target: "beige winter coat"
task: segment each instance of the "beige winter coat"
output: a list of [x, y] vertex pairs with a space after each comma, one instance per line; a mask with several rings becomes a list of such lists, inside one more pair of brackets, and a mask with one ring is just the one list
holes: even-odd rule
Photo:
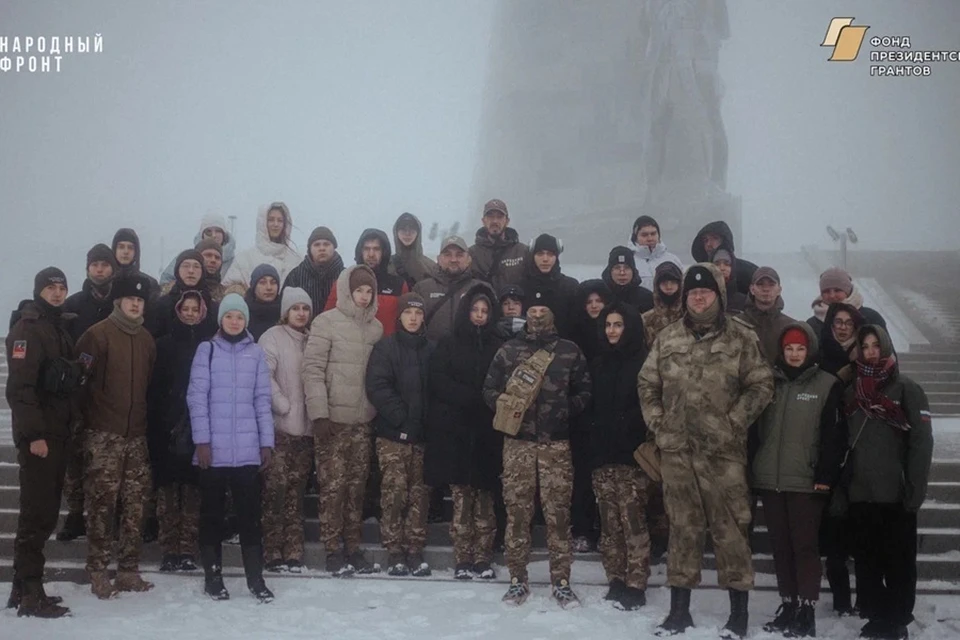
[[272, 399], [272, 410], [275, 428], [289, 435], [298, 436], [312, 435], [312, 425], [306, 414], [305, 396], [301, 374], [304, 350], [308, 334], [293, 329], [287, 325], [279, 325], [270, 328], [262, 335], [258, 343], [264, 352], [271, 375]]
[[302, 374], [306, 395], [307, 414], [311, 421], [324, 418], [343, 424], [358, 424], [371, 422], [376, 413], [365, 394], [365, 375], [368, 359], [375, 343], [383, 336], [383, 328], [376, 316], [378, 306], [376, 292], [369, 307], [361, 310], [354, 304], [349, 287], [349, 278], [355, 269], [366, 269], [373, 275], [372, 270], [361, 264], [344, 269], [337, 281], [337, 307], [314, 318], [304, 354]]

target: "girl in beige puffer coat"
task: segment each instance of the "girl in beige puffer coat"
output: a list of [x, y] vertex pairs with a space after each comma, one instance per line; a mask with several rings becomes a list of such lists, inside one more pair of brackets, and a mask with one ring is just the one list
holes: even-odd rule
[[383, 327], [377, 319], [377, 282], [373, 271], [364, 264], [346, 268], [337, 280], [337, 307], [319, 315], [312, 323], [304, 356], [302, 372], [306, 398], [307, 415], [313, 424], [319, 498], [320, 536], [327, 554], [326, 569], [336, 575], [374, 572], [378, 568], [366, 560], [359, 549], [365, 488], [369, 472], [372, 449], [372, 431], [370, 423], [376, 413], [365, 393], [365, 373], [369, 357], [374, 345], [383, 335]]

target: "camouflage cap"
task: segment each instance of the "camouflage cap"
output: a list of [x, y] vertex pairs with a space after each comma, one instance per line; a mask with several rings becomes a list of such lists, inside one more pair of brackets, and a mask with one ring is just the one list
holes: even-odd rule
[[509, 216], [508, 210], [506, 205], [501, 199], [490, 199], [484, 206], [484, 210], [483, 215], [485, 216], [492, 212], [497, 211], [502, 212], [505, 216]]

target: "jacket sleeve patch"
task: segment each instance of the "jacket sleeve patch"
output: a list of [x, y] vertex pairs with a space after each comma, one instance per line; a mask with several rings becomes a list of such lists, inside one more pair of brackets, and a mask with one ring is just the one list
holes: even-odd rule
[[26, 359], [27, 351], [27, 340], [18, 340], [14, 341], [12, 353], [11, 355], [12, 359], [17, 359], [21, 360]]

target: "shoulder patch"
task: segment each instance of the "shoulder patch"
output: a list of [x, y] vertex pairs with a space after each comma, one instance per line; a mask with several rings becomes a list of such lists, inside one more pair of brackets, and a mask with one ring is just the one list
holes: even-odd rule
[[13, 348], [11, 356], [12, 359], [18, 359], [22, 360], [26, 358], [27, 352], [27, 340], [18, 340], [13, 342]]
[[92, 355], [85, 353], [81, 353], [78, 359], [88, 370], [92, 365], [94, 359]]

